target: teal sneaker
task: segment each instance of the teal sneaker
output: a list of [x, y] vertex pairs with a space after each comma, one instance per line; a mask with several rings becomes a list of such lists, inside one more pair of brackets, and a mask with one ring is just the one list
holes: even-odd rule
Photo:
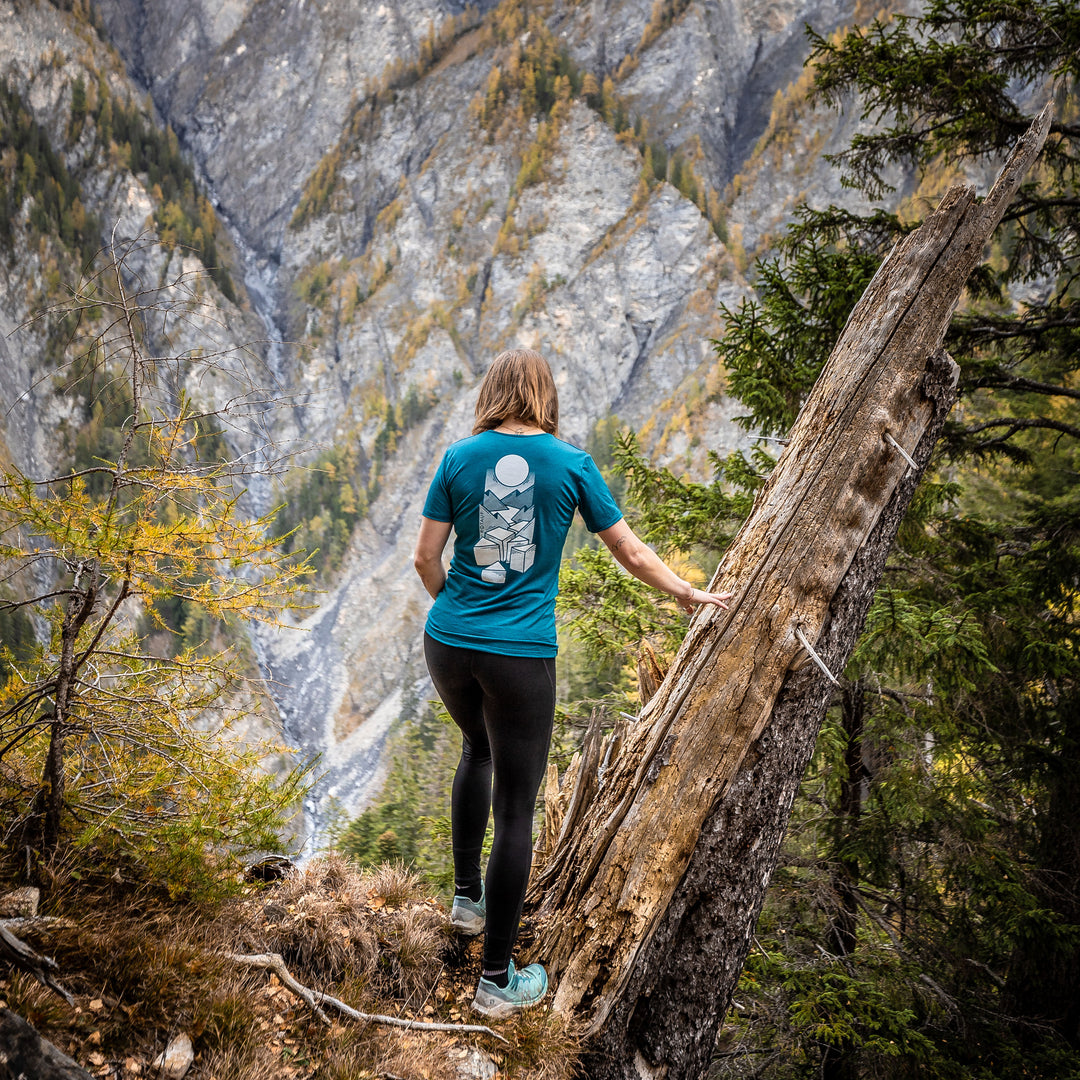
[[509, 967], [509, 983], [504, 989], [482, 976], [472, 1004], [473, 1010], [483, 1015], [497, 1019], [505, 1017], [518, 1011], [538, 1004], [546, 994], [548, 985], [545, 969], [539, 964], [532, 964], [517, 972], [511, 960]]
[[454, 896], [450, 919], [452, 927], [465, 935], [474, 936], [483, 932], [486, 922], [486, 903], [483, 884], [482, 884], [480, 901], [474, 902], [463, 896]]

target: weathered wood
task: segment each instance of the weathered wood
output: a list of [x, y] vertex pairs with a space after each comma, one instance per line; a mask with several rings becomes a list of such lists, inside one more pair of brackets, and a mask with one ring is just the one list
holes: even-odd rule
[[411, 1030], [419, 1032], [444, 1032], [485, 1034], [505, 1043], [509, 1042], [506, 1038], [487, 1026], [456, 1023], [443, 1023], [360, 1012], [339, 999], [323, 992], [311, 989], [298, 982], [287, 968], [281, 955], [277, 953], [247, 954], [225, 953], [224, 958], [239, 965], [269, 970], [276, 974], [284, 986], [305, 1001], [322, 1023], [330, 1024], [329, 1018], [320, 1006], [325, 1004], [331, 1006], [349, 1019]]
[[13, 1012], [5, 1008], [0, 1008], [0, 1080], [93, 1080], [92, 1075], [39, 1034], [30, 1024]]
[[57, 964], [50, 958], [39, 954], [19, 938], [5, 925], [0, 925], [0, 957], [16, 967], [31, 974], [42, 984], [52, 989], [70, 1005], [74, 1005], [74, 1000], [70, 994], [56, 979], [53, 973], [57, 970]]
[[651, 646], [646, 641], [638, 653], [637, 663], [639, 695], [642, 705], [646, 705], [655, 695], [663, 681], [665, 674]]
[[[1051, 117], [1047, 109], [1020, 143], [987, 199], [978, 205], [971, 188], [953, 188], [925, 223], [896, 246], [860, 300], [790, 435], [790, 442], [716, 574], [712, 588], [735, 593], [729, 612], [705, 608], [696, 616], [668, 676], [630, 731], [602, 786], [588, 775], [584, 754], [577, 784], [591, 794], [580, 799], [575, 829], [563, 827], [558, 844], [529, 896], [545, 926], [539, 945], [550, 972], [558, 978], [555, 1008], [584, 1022], [598, 1076], [698, 1076], [718, 1022], [738, 976], [795, 791], [829, 698], [827, 680], [805, 658], [798, 627], [835, 673], [844, 669], [891, 542], [950, 404], [955, 365], [938, 351], [953, 309], [997, 222], [1044, 141]], [[701, 993], [713, 1000], [693, 1025], [683, 1021], [698, 1008]], [[885, 438], [887, 433], [919, 463], [914, 470]], [[705, 1049], [686, 1052], [688, 1035]], [[722, 971], [703, 969], [720, 958], [723, 941]]]
[[[765, 894], [764, 884], [772, 873], [803, 772], [811, 758], [822, 718], [835, 691], [811, 663], [787, 675], [768, 724], [744, 757], [729, 790], [706, 820], [682, 880], [636, 963], [632, 993], [621, 995], [590, 1045], [586, 1066], [590, 1080], [619, 1080], [663, 1073], [669, 1077], [698, 1077], [706, 1074], [715, 1040], [743, 966]], [[920, 468], [905, 475], [868, 540], [851, 565], [833, 601], [816, 648], [833, 670], [841, 670], [859, 635], [891, 545], [953, 401], [953, 364], [943, 351], [933, 359], [923, 383], [935, 406], [934, 418], [914, 454]]]

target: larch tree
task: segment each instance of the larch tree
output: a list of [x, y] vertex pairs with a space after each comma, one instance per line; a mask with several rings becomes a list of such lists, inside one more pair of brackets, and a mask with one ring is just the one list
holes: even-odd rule
[[[260, 700], [245, 678], [245, 663], [234, 644], [242, 638], [241, 620], [276, 620], [283, 609], [296, 604], [306, 566], [271, 535], [270, 518], [241, 510], [245, 477], [274, 465], [267, 455], [231, 456], [222, 433], [223, 425], [257, 421], [275, 395], [248, 380], [249, 365], [230, 353], [154, 356], [151, 331], [188, 318], [211, 330], [219, 314], [196, 274], [184, 274], [162, 286], [145, 284], [136, 272], [147, 244], [120, 241], [61, 306], [40, 317], [60, 321], [69, 336], [65, 366], [57, 373], [84, 402], [93, 428], [101, 435], [100, 403], [108, 398], [117, 408], [112, 446], [96, 446], [70, 471], [34, 478], [9, 462], [0, 476], [0, 554], [5, 574], [0, 609], [20, 640], [5, 642], [0, 673], [0, 778], [7, 842], [34, 851], [48, 865], [72, 853], [110, 850], [155, 868], [178, 890], [197, 885], [208, 853], [279, 848], [281, 827], [302, 787], [303, 770], [286, 770], [281, 778], [258, 767], [262, 754], [227, 735], [231, 723]], [[225, 402], [198, 406], [185, 389], [193, 375], [211, 373], [226, 390]], [[171, 628], [162, 612], [185, 611], [190, 625]]]

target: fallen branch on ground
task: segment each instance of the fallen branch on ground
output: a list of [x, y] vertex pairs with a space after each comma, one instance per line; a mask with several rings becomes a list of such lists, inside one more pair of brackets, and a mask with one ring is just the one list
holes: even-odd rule
[[60, 929], [70, 929], [75, 928], [77, 924], [70, 919], [54, 916], [30, 915], [26, 916], [16, 916], [0, 919], [0, 927], [14, 933], [30, 928]]
[[14, 966], [31, 974], [42, 984], [50, 988], [65, 999], [69, 1005], [74, 1005], [73, 997], [53, 976], [52, 972], [58, 970], [55, 961], [36, 952], [4, 926], [0, 925], [0, 956], [7, 960]]
[[487, 1034], [507, 1044], [507, 1039], [488, 1027], [480, 1025], [439, 1023], [415, 1020], [408, 1020], [384, 1015], [359, 1012], [340, 1000], [322, 992], [309, 989], [298, 982], [288, 970], [280, 954], [273, 953], [255, 954], [239, 954], [225, 953], [223, 957], [237, 964], [269, 970], [275, 973], [286, 987], [306, 1002], [320, 1020], [329, 1025], [330, 1019], [319, 1006], [323, 1004], [332, 1006], [350, 1019], [371, 1022], [413, 1030]]

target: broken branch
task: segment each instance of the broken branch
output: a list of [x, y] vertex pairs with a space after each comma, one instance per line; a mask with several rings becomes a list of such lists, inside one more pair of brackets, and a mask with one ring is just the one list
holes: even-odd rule
[[237, 964], [273, 971], [287, 988], [306, 1002], [320, 1020], [329, 1025], [330, 1020], [319, 1006], [323, 1004], [332, 1006], [348, 1018], [409, 1029], [463, 1033], [487, 1034], [507, 1044], [507, 1039], [488, 1027], [481, 1025], [455, 1024], [402, 1019], [385, 1015], [360, 1012], [333, 996], [307, 988], [297, 981], [288, 970], [280, 954], [273, 953], [255, 954], [239, 954], [225, 953], [225, 958]]

